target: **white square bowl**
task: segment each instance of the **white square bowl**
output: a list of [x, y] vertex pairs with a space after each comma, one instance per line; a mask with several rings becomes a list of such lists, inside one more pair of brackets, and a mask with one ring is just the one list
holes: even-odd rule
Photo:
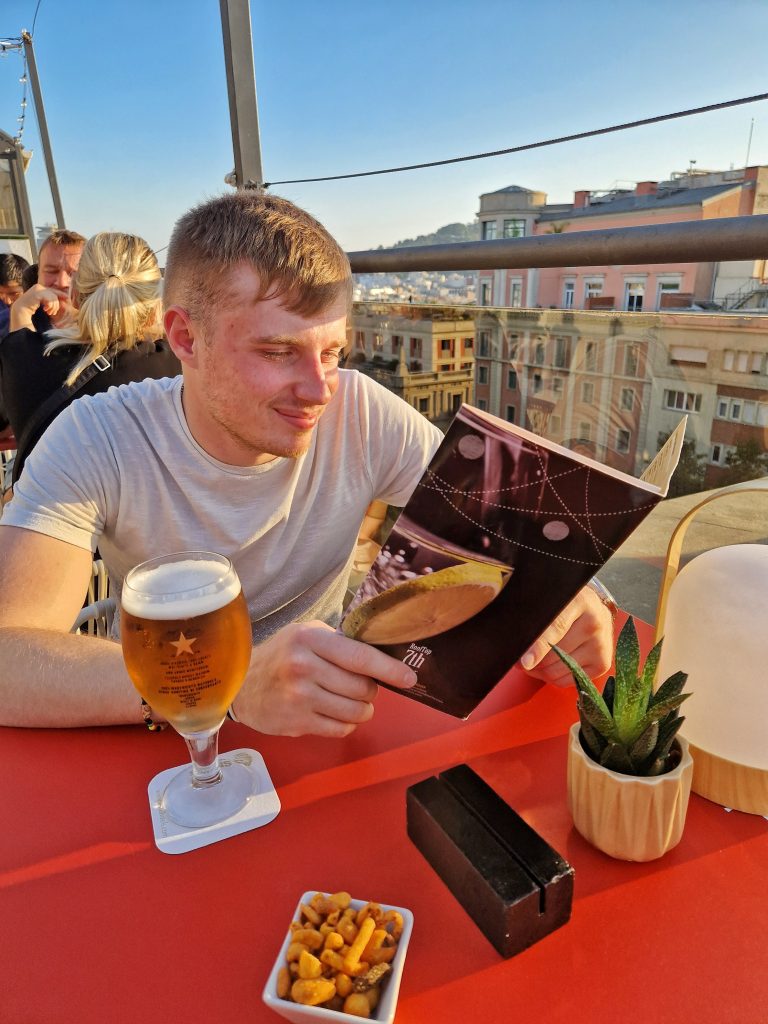
[[[288, 926], [286, 936], [263, 991], [263, 1000], [267, 1006], [294, 1024], [308, 1024], [324, 1022], [331, 1024], [350, 1024], [361, 1019], [354, 1015], [318, 1006], [304, 1005], [280, 998], [277, 994], [277, 978], [280, 968], [286, 965], [286, 953], [293, 934]], [[413, 926], [413, 913], [407, 909], [386, 904], [380, 904], [383, 911], [396, 910], [403, 918], [403, 928], [396, 954], [391, 963], [391, 970], [387, 976], [378, 1005], [369, 1019], [384, 1024], [393, 1024], [406, 953]], [[301, 904], [309, 902], [318, 890], [310, 890], [300, 897], [291, 921], [298, 920], [301, 912]], [[356, 911], [367, 905], [367, 900], [353, 899], [350, 904]]]

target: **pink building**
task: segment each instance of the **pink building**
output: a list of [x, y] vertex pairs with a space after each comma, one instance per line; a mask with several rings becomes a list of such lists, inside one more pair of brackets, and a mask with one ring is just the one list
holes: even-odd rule
[[[576, 191], [572, 204], [548, 204], [546, 194], [514, 186], [481, 195], [479, 216], [482, 239], [510, 238], [551, 233], [568, 233], [768, 213], [768, 167], [758, 166], [737, 170], [715, 172], [697, 171], [675, 175], [667, 182], [640, 181], [633, 189], [617, 189], [606, 192]], [[480, 271], [478, 278], [478, 301], [480, 305], [572, 309], [610, 309], [636, 312], [680, 308], [742, 308], [750, 297], [767, 293], [765, 260], [724, 263], [698, 263]]]

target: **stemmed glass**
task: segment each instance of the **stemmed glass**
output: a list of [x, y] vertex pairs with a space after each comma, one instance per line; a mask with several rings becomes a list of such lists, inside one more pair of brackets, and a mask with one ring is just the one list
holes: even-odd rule
[[122, 591], [121, 633], [124, 661], [136, 689], [153, 710], [163, 716], [186, 741], [192, 762], [172, 777], [163, 794], [162, 804], [169, 817], [180, 826], [199, 828], [221, 822], [238, 812], [257, 791], [257, 776], [237, 761], [223, 765], [218, 760], [218, 736], [228, 708], [241, 688], [249, 664], [252, 644], [249, 614], [238, 576], [229, 560], [220, 554], [203, 551], [183, 551], [155, 558], [133, 568], [125, 578]]

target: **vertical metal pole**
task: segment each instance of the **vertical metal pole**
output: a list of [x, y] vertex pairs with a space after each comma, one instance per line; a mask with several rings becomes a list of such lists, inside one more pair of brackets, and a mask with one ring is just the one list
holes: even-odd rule
[[222, 28], [235, 167], [236, 188], [261, 188], [263, 183], [251, 27], [249, 5], [248, 0], [220, 0]]
[[52, 155], [44, 108], [31, 35], [23, 29], [22, 37], [30, 83], [40, 135], [41, 144], [52, 196], [56, 220], [58, 228], [65, 228], [65, 223]]

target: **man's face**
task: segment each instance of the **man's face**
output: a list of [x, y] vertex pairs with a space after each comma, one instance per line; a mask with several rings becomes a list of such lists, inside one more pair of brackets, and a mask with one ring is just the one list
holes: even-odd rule
[[5, 285], [0, 285], [0, 301], [9, 307], [16, 299], [20, 297], [23, 291], [22, 287], [20, 283], [13, 282]]
[[316, 424], [338, 388], [338, 363], [346, 342], [346, 301], [342, 298], [327, 310], [309, 318], [285, 309], [280, 299], [255, 300], [260, 280], [252, 268], [241, 265], [231, 276], [226, 294], [209, 313], [207, 327], [194, 321], [196, 363], [185, 371], [185, 409], [191, 431], [203, 448], [221, 461], [235, 465], [254, 465], [270, 461], [275, 456], [294, 458], [308, 451]]
[[[61, 246], [48, 243], [43, 245], [40, 251], [39, 258], [38, 283], [48, 288], [52, 288], [60, 292], [64, 300], [68, 294], [72, 278], [79, 264], [83, 247], [78, 245], [70, 246]], [[69, 304], [63, 301], [58, 314], [53, 320], [59, 321]]]

